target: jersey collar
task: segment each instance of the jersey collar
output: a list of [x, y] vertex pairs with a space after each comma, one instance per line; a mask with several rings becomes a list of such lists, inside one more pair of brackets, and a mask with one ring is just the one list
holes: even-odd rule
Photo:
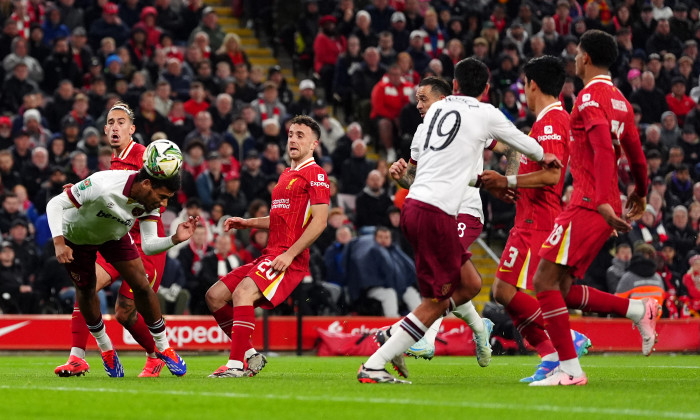
[[310, 165], [315, 163], [313, 156], [298, 164], [293, 170], [298, 171]]
[[614, 86], [613, 85], [610, 75], [600, 75], [595, 77], [594, 77], [588, 82], [584, 88], [588, 88], [590, 86], [596, 83], [604, 83], [610, 86]]
[[128, 177], [127, 181], [123, 190], [123, 195], [128, 198], [130, 198], [129, 196], [134, 182], [138, 172], [134, 172]]
[[553, 103], [544, 108], [538, 115], [536, 119], [536, 121], [538, 121], [542, 119], [549, 111], [554, 110], [563, 110], [563, 108], [560, 101], [557, 101]]
[[130, 143], [127, 146], [117, 157], [120, 159], [124, 159], [129, 153], [130, 152], [134, 145], [134, 143], [133, 139], [130, 139]]

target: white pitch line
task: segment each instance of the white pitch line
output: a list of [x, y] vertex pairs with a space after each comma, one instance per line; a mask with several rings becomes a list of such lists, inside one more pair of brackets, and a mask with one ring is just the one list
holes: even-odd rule
[[[647, 368], [681, 369], [700, 369], [700, 366], [684, 366], [662, 365], [629, 365], [625, 364], [625, 365], [614, 366], [615, 369], [624, 368], [632, 369]], [[532, 364], [526, 363], [498, 363], [490, 366], [532, 366], [536, 364], [534, 360]], [[602, 368], [608, 368], [613, 366], [607, 365], [603, 365], [591, 364], [585, 363], [585, 358], [581, 366], [587, 367]], [[465, 363], [451, 362], [441, 362], [441, 365], [465, 366]]]
[[700, 414], [694, 413], [665, 411], [667, 412], [631, 409], [592, 407], [550, 406], [497, 403], [487, 403], [471, 401], [440, 401], [405, 399], [389, 398], [365, 398], [293, 395], [267, 394], [234, 393], [228, 392], [203, 392], [168, 390], [144, 390], [76, 387], [45, 387], [0, 385], [0, 389], [15, 390], [35, 390], [48, 391], [108, 393], [131, 394], [144, 395], [142, 394], [208, 397], [242, 399], [287, 400], [306, 402], [334, 402], [366, 404], [390, 404], [481, 409], [543, 412], [574, 413], [619, 416], [646, 417], [656, 417], [676, 419], [700, 419]]

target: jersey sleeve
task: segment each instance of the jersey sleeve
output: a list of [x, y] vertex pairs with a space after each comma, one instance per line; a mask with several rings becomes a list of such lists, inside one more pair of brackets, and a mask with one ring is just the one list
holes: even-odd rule
[[417, 128], [415, 132], [411, 143], [410, 150], [410, 159], [411, 163], [416, 164], [418, 161], [420, 152], [420, 148], [421, 142], [424, 142], [424, 124], [420, 124]]
[[[553, 154], [564, 164], [566, 164], [565, 160], [566, 144], [569, 134], [568, 128], [559, 122], [553, 122], [551, 125], [551, 132], [545, 125], [544, 129], [544, 133], [540, 133], [541, 140], [537, 138], [545, 153], [549, 153]], [[546, 134], [547, 131], [550, 131], [550, 134]], [[555, 136], [559, 136], [558, 140]]]
[[539, 163], [544, 157], [544, 153], [542, 147], [534, 139], [518, 130], [513, 123], [506, 118], [504, 114], [492, 106], [488, 114], [488, 120], [487, 125], [490, 136], [495, 138], [512, 147], [518, 151], [524, 154], [530, 159]]
[[79, 208], [84, 204], [93, 200], [96, 198], [101, 196], [100, 179], [101, 177], [93, 175], [79, 182], [66, 191], [69, 199], [77, 209]]
[[160, 209], [156, 209], [148, 213], [146, 213], [142, 215], [138, 218], [140, 222], [147, 221], [157, 221], [160, 217]]
[[308, 190], [310, 202], [311, 205], [322, 204], [330, 204], [330, 186], [327, 175], [323, 169], [317, 165], [313, 165], [306, 174], [309, 185]]
[[578, 104], [578, 110], [582, 120], [584, 123], [586, 131], [588, 131], [596, 125], [609, 125], [609, 120], [601, 104], [609, 101], [611, 99], [605, 97], [600, 93], [596, 93], [596, 91], [592, 91], [589, 93], [583, 93], [582, 95], [580, 104]]

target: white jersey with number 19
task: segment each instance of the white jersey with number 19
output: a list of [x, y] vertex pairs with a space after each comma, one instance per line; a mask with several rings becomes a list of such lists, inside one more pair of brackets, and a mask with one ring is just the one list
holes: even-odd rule
[[418, 146], [420, 150], [420, 163], [417, 167], [416, 177], [407, 197], [438, 207], [449, 215], [455, 216], [459, 214], [464, 195], [472, 188], [468, 186], [470, 179], [476, 179], [483, 167], [483, 151], [491, 140], [495, 138], [519, 151], [532, 160], [541, 161], [544, 155], [543, 149], [538, 142], [520, 131], [496, 108], [489, 104], [482, 103], [473, 97], [452, 95], [433, 104], [424, 118], [424, 126]]

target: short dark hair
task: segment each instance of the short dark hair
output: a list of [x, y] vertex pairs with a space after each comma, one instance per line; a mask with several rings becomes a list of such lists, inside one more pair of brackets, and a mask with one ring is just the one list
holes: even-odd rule
[[545, 56], [534, 58], [527, 62], [523, 68], [523, 70], [528, 81], [535, 81], [542, 92], [547, 95], [551, 96], [558, 97], [560, 93], [566, 77], [564, 65], [560, 59], [553, 56], [545, 55]]
[[386, 232], [391, 233], [391, 230], [385, 226], [381, 225], [377, 225], [379, 226], [376, 226], [374, 236], [376, 237], [378, 233], [382, 232]]
[[587, 30], [581, 37], [579, 43], [579, 48], [590, 56], [592, 64], [597, 67], [604, 68], [609, 68], [616, 61], [618, 53], [617, 44], [613, 36], [600, 30]]
[[172, 192], [177, 193], [181, 188], [181, 177], [179, 172], [175, 175], [168, 178], [157, 178], [150, 175], [145, 169], [146, 168], [141, 168], [137, 174], [134, 182], [141, 182], [146, 180], [150, 180], [152, 188], [156, 189], [163, 187]]
[[471, 57], [461, 60], [455, 67], [454, 75], [459, 87], [459, 93], [472, 97], [478, 97], [486, 88], [490, 75], [488, 68], [485, 64], [477, 59]]
[[428, 76], [421, 80], [418, 86], [421, 87], [426, 86], [430, 86], [432, 92], [442, 96], [448, 96], [452, 93], [450, 85], [444, 79], [437, 77], [432, 76]]
[[310, 117], [306, 115], [298, 115], [293, 117], [290, 122], [290, 126], [294, 124], [303, 125], [309, 127], [316, 136], [316, 140], [320, 140], [321, 133], [320, 128], [318, 124], [315, 120]]

